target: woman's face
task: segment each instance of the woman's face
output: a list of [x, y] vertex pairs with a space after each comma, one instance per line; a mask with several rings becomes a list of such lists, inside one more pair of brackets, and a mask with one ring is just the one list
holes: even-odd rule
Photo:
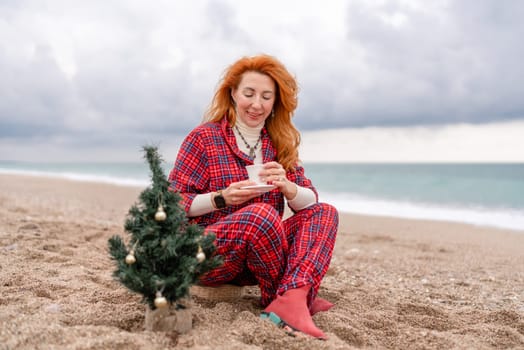
[[276, 93], [274, 81], [267, 75], [252, 71], [248, 71], [243, 74], [241, 81], [237, 88], [232, 91], [231, 95], [236, 105], [237, 117], [241, 119], [243, 123], [250, 127], [255, 127], [263, 124], [270, 115], [272, 111]]

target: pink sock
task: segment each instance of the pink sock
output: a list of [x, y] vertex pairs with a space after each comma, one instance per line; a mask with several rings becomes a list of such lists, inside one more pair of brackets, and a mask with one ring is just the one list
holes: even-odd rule
[[324, 311], [328, 311], [330, 309], [334, 306], [334, 304], [324, 299], [317, 296], [313, 301], [311, 306], [310, 308], [310, 312], [311, 316], [315, 315], [316, 313]]
[[307, 305], [307, 296], [311, 286], [305, 286], [295, 289], [291, 289], [287, 291], [281, 296], [277, 296], [277, 298], [266, 307], [265, 312], [272, 312], [276, 314], [285, 322], [290, 326], [306, 334], [319, 338], [327, 339], [326, 335], [314, 323]]

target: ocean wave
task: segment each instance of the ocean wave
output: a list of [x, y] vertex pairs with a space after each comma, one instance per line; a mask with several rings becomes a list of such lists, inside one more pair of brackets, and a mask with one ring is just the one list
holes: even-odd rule
[[0, 174], [6, 174], [30, 176], [54, 178], [64, 179], [74, 181], [78, 181], [109, 184], [121, 186], [138, 187], [145, 187], [149, 184], [148, 180], [136, 178], [127, 178], [119, 176], [104, 175], [98, 174], [92, 174], [69, 172], [59, 172], [45, 171], [31, 170], [9, 169], [0, 169]]
[[481, 226], [487, 226], [515, 230], [524, 231], [524, 211], [511, 208], [493, 208], [481, 207], [476, 205], [466, 206], [450, 206], [439, 205], [431, 203], [398, 201], [367, 197], [345, 193], [330, 193], [320, 192], [320, 200], [332, 204], [341, 212], [380, 216], [385, 216], [414, 219], [423, 219], [456, 222], [471, 224]]

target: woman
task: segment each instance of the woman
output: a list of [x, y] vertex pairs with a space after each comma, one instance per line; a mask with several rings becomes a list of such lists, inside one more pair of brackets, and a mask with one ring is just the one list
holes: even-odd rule
[[[259, 285], [261, 293], [261, 304], [265, 308], [262, 316], [281, 326], [287, 326], [318, 338], [327, 338], [314, 323], [311, 316], [318, 311], [325, 311], [334, 305], [316, 295], [330, 263], [338, 226], [338, 213], [334, 207], [318, 202], [318, 195], [310, 180], [306, 178], [298, 157], [300, 135], [291, 120], [297, 105], [297, 85], [295, 80], [281, 63], [269, 55], [241, 58], [227, 70], [207, 112], [204, 123], [194, 129], [184, 140], [169, 178], [172, 190], [181, 192], [183, 206], [191, 220], [205, 227], [205, 232], [216, 234], [216, 253], [223, 257], [224, 264], [202, 276], [200, 280], [201, 285], [216, 286], [226, 283], [241, 285]], [[263, 162], [264, 167], [260, 174], [274, 189], [260, 191], [247, 177], [246, 165]], [[293, 212], [292, 216], [283, 221], [285, 199]]]

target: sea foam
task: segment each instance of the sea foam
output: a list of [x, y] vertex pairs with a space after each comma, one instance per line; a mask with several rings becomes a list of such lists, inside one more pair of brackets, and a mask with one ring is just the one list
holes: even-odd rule
[[443, 221], [458, 222], [482, 226], [487, 226], [508, 229], [524, 231], [524, 211], [507, 208], [500, 208], [496, 209], [473, 206], [468, 207], [436, 205], [427, 203], [387, 200], [348, 194], [320, 193], [320, 200], [332, 204], [341, 212], [379, 216], [385, 216], [415, 219], [423, 219]]

